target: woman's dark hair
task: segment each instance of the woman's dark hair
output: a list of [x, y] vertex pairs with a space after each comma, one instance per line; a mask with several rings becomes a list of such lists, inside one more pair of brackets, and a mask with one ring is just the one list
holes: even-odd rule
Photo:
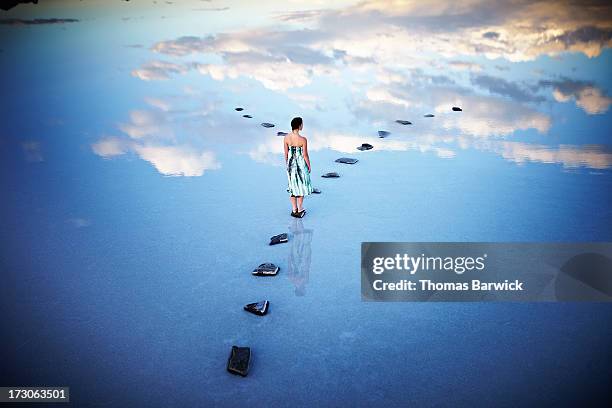
[[299, 129], [300, 126], [302, 125], [303, 121], [301, 117], [296, 117], [291, 120], [291, 124], [292, 130]]

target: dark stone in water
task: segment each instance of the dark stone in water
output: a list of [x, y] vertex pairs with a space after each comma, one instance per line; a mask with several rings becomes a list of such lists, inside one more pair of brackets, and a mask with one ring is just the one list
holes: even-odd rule
[[378, 131], [378, 134], [380, 138], [384, 138], [388, 136], [389, 134], [390, 136], [390, 132], [386, 131]]
[[462, 109], [458, 107], [452, 107], [452, 110], [455, 111], [462, 111]]
[[237, 111], [242, 111], [245, 109], [241, 107], [238, 107], [234, 109]]
[[336, 159], [335, 162], [347, 164], [354, 164], [359, 161], [358, 160], [358, 159], [342, 157], [343, 158]]
[[251, 354], [250, 348], [246, 347], [232, 346], [231, 354], [228, 360], [227, 369], [230, 373], [240, 375], [246, 377], [248, 373], [249, 365]]
[[278, 272], [280, 268], [274, 264], [272, 263], [263, 263], [260, 265], [252, 271], [252, 274], [256, 276], [275, 276]]
[[372, 145], [367, 143], [364, 143], [360, 146], [356, 148], [361, 151], [367, 150], [369, 150], [373, 149], [373, 147]]
[[424, 116], [424, 117], [429, 118], [430, 118], [435, 116], [432, 114], [427, 114], [425, 115]]
[[261, 123], [261, 126], [268, 128], [274, 127], [275, 126], [274, 124], [263, 122], [265, 123]]
[[323, 178], [336, 178], [340, 177], [338, 173], [334, 172], [330, 172], [322, 175]]
[[288, 238], [287, 233], [281, 233], [283, 234], [276, 235], [270, 238], [270, 244], [268, 245], [273, 245], [286, 242], [288, 241]]
[[315, 194], [321, 194], [321, 190], [320, 190], [317, 188], [313, 188], [313, 189], [312, 193]]
[[404, 125], [411, 125], [412, 123], [412, 122], [405, 120], [396, 120], [397, 123]]
[[264, 316], [267, 313], [269, 305], [269, 301], [266, 300], [258, 302], [248, 304], [244, 306], [244, 310], [248, 311], [249, 312], [260, 316]]
[[243, 115], [244, 118], [252, 118], [252, 116], [247, 114]]
[[288, 133], [280, 131], [278, 133], [277, 131], [277, 136], [286, 136]]

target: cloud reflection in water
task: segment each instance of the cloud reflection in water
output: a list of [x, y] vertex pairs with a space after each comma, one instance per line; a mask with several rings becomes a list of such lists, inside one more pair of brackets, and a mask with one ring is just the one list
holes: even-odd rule
[[[415, 150], [432, 153], [441, 158], [454, 158], [461, 149], [472, 148], [496, 154], [515, 162], [553, 163], [568, 167], [610, 168], [612, 163], [605, 146], [584, 146], [580, 143], [549, 145], [554, 124], [550, 106], [564, 105], [571, 100], [586, 115], [606, 115], [611, 100], [603, 86], [590, 81], [556, 74], [564, 66], [563, 55], [580, 54], [595, 62], [612, 43], [612, 19], [609, 5], [596, 3], [585, 5], [562, 2], [517, 2], [455, 1], [427, 2], [363, 1], [341, 7], [306, 10], [283, 10], [282, 4], [259, 26], [153, 41], [151, 60], [132, 70], [132, 76], [146, 81], [169, 80], [183, 88], [186, 78], [196, 80], [201, 74], [208, 79], [207, 86], [230, 99], [244, 93], [238, 88], [248, 83], [244, 96], [245, 102], [284, 98], [286, 106], [278, 106], [279, 116], [288, 119], [297, 110], [310, 121], [311, 150], [326, 149], [355, 153], [355, 147], [369, 141], [378, 126], [386, 126], [398, 119], [413, 120], [413, 126], [385, 141], [376, 140], [377, 150]], [[133, 110], [129, 121], [118, 126], [129, 138], [107, 137], [92, 146], [95, 153], [107, 158], [132, 151], [151, 162], [163, 175], [200, 175], [219, 166], [211, 147], [193, 146], [176, 128], [181, 123], [167, 119], [168, 106], [156, 101], [157, 111]], [[254, 161], [279, 164], [281, 160], [280, 140], [267, 133], [251, 131], [243, 146]], [[244, 122], [228, 123], [227, 108], [222, 102], [207, 112], [209, 123], [222, 123], [213, 129], [219, 141], [233, 139], [235, 127], [252, 125]], [[527, 61], [536, 61], [540, 74], [511, 73], [513, 65]], [[542, 138], [540, 143], [504, 140], [533, 130]], [[191, 128], [207, 139], [212, 127], [205, 125]], [[427, 113], [436, 113], [436, 117], [426, 121], [414, 121]], [[461, 114], [449, 114], [451, 106], [463, 106]]]

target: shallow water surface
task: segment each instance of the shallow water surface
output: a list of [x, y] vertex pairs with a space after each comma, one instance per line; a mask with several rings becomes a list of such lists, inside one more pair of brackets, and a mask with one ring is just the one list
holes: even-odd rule
[[[2, 282], [0, 301], [5, 330], [0, 356], [1, 365], [10, 368], [4, 385], [68, 385], [73, 401], [104, 406], [263, 406], [354, 406], [525, 405], [584, 402], [584, 390], [595, 390], [607, 380], [612, 310], [607, 304], [499, 304], [363, 303], [360, 298], [360, 245], [362, 241], [612, 241], [611, 59], [612, 21], [609, 5], [578, 6], [560, 2], [359, 2], [117, 1], [42, 1], [0, 12], [0, 62], [3, 108], [0, 112], [0, 152], [3, 165], [0, 227]], [[305, 198], [306, 218], [291, 219], [281, 135], [294, 116], [302, 116], [311, 156], [313, 185], [323, 193]], [[224, 371], [231, 345], [251, 346], [253, 357], [250, 375], [241, 379]], [[260, 318], [241, 310], [246, 303], [269, 299], [270, 314]], [[281, 266], [277, 277], [253, 277], [250, 271], [264, 261]], [[270, 236], [289, 232], [289, 242], [269, 247]], [[341, 156], [360, 160], [352, 165], [334, 162]], [[340, 178], [321, 178], [326, 172], [339, 172]], [[372, 150], [356, 150], [364, 142], [374, 146]]]

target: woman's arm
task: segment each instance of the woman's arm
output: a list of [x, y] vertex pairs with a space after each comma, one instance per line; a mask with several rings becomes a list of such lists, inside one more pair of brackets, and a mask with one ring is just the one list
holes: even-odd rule
[[283, 138], [284, 150], [285, 163], [287, 166], [288, 156], [288, 146], [286, 140], [286, 138]]
[[311, 166], [309, 158], [307, 143], [307, 139], [305, 137], [304, 139], [304, 158], [308, 167], [308, 171], [311, 172]]

